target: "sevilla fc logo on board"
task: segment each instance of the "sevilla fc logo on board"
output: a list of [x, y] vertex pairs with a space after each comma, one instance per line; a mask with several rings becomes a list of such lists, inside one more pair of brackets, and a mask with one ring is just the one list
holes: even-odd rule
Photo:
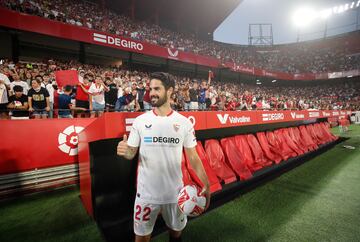
[[177, 59], [179, 52], [178, 50], [173, 51], [169, 48], [167, 48], [167, 49], [169, 56], [170, 57], [176, 59]]

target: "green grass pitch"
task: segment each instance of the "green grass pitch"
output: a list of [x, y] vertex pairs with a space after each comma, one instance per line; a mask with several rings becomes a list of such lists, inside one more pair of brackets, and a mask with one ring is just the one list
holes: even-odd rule
[[[298, 167], [268, 183], [196, 219], [189, 222], [183, 234], [183, 241], [204, 241], [208, 242], [221, 241], [343, 241], [360, 241], [360, 126], [351, 125], [349, 132], [341, 135], [351, 139], [337, 145], [332, 149]], [[9, 201], [0, 201], [0, 242], [17, 242], [36, 241], [47, 242], [84, 241], [88, 242], [103, 241], [102, 237], [96, 225], [87, 215], [80, 202], [78, 187], [42, 194], [32, 195]], [[155, 242], [167, 241], [167, 233], [154, 237]], [[356, 146], [355, 150], [344, 149], [343, 145]], [[338, 129], [334, 128], [333, 132], [338, 135]]]

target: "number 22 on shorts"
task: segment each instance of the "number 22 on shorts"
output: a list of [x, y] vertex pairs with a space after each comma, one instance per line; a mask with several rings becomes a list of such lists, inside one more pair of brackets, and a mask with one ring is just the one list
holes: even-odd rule
[[[140, 205], [136, 205], [136, 207], [135, 220], [142, 221], [149, 221], [150, 219], [151, 208], [149, 207], [145, 207], [142, 209]], [[141, 217], [142, 214], [142, 219]]]

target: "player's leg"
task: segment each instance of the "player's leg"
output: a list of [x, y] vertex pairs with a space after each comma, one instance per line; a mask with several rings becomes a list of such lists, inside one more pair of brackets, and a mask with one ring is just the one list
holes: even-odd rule
[[162, 216], [169, 230], [169, 234], [170, 240], [172, 242], [180, 242], [181, 240], [181, 235], [182, 231], [185, 227], [187, 222], [187, 218], [186, 215], [182, 214], [178, 207], [179, 206], [176, 203], [172, 204], [166, 204], [161, 206], [161, 208]]
[[182, 236], [181, 238], [182, 231], [176, 231], [171, 229], [167, 230], [169, 231], [169, 242], [181, 242], [182, 240]]
[[153, 230], [156, 220], [161, 208], [160, 205], [144, 203], [137, 199], [135, 200], [134, 209], [134, 225], [135, 241], [138, 242], [145, 242], [150, 241], [151, 237], [151, 234]]
[[149, 242], [151, 238], [151, 233], [150, 235], [144, 236], [135, 235], [135, 242]]

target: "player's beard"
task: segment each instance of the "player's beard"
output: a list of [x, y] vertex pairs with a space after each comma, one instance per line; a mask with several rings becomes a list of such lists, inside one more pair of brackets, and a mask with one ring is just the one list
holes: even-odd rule
[[[162, 97], [161, 97], [154, 95], [155, 96], [151, 96], [151, 103], [153, 107], [159, 107], [166, 103], [168, 99], [167, 95], [165, 95]], [[157, 97], [156, 98], [154, 101], [153, 97]]]

